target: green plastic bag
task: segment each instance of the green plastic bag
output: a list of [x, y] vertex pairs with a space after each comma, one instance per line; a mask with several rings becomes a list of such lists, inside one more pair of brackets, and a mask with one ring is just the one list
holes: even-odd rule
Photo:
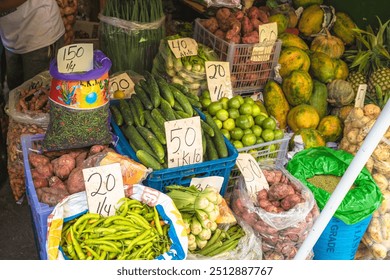
[[[309, 188], [313, 193], [318, 206], [322, 210], [325, 206], [331, 195], [331, 194], [324, 190], [315, 186], [306, 180], [316, 175], [327, 175], [342, 176], [355, 156], [343, 150], [336, 150], [326, 147], [315, 147], [298, 152], [294, 156], [287, 164], [286, 169], [294, 176]], [[357, 223], [371, 215], [380, 205], [383, 198], [380, 190], [366, 167], [364, 167], [354, 182], [355, 188], [349, 190], [333, 216], [350, 225]]]

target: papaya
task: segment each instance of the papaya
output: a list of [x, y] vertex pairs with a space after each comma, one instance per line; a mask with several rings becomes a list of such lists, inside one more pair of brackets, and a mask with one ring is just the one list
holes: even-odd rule
[[309, 102], [312, 93], [313, 87], [313, 83], [311, 77], [307, 71], [299, 70], [293, 70], [288, 76], [283, 79], [282, 85], [282, 89], [285, 95], [287, 100], [291, 106], [294, 106]]
[[277, 24], [277, 26], [278, 34], [284, 33], [287, 28], [289, 23], [289, 19], [286, 15], [282, 13], [277, 13], [279, 14], [274, 14], [269, 16], [268, 18], [269, 22], [276, 22]]
[[341, 139], [341, 137], [343, 133], [343, 124], [340, 118], [334, 115], [327, 115], [321, 119], [318, 125], [317, 130], [321, 133], [324, 138], [326, 142], [335, 142]]
[[304, 149], [307, 149], [315, 147], [325, 146], [326, 142], [324, 138], [320, 132], [316, 129], [308, 128], [303, 128], [294, 133], [289, 142], [289, 147], [291, 151], [294, 147], [296, 138], [299, 134], [301, 137], [304, 145]]
[[336, 12], [336, 20], [333, 26], [332, 30], [335, 35], [339, 38], [347, 45], [353, 45], [355, 41], [355, 34], [353, 30], [353, 29], [357, 28], [357, 26], [354, 21], [353, 21], [349, 15], [343, 12]]
[[285, 32], [283, 33], [278, 35], [278, 37], [282, 42], [282, 48], [293, 47], [297, 47], [303, 50], [309, 50], [309, 48], [306, 42], [301, 38], [298, 35], [294, 34]]
[[285, 4], [280, 4], [270, 10], [270, 13], [271, 15], [281, 13], [285, 15], [288, 19], [288, 23], [287, 28], [295, 28], [298, 22], [298, 17], [296, 13], [294, 8], [289, 4], [287, 3], [283, 3]]
[[293, 132], [295, 132], [302, 128], [313, 128], [313, 129], [317, 128], [318, 124], [319, 124], [320, 118], [314, 106], [307, 104], [300, 104], [290, 109], [287, 115], [287, 123], [290, 128]]
[[327, 83], [333, 80], [335, 75], [335, 65], [334, 61], [331, 57], [324, 53], [320, 52], [313, 52], [310, 56], [310, 67], [309, 71], [313, 78], [314, 78], [318, 80], [323, 83]]
[[327, 113], [328, 107], [327, 97], [328, 99], [327, 86], [323, 83], [322, 83], [317, 80], [313, 80], [313, 89], [311, 97], [310, 96], [309, 104], [313, 106], [317, 111], [321, 120]]
[[269, 80], [266, 84], [264, 88], [263, 93], [264, 104], [269, 115], [274, 117], [277, 121], [280, 129], [285, 129], [287, 125], [287, 115], [290, 109], [290, 106], [279, 84], [272, 80]]
[[294, 7], [297, 8], [302, 7], [304, 8], [314, 4], [322, 5], [323, 4], [323, 0], [293, 0], [292, 2]]
[[318, 4], [314, 4], [309, 6], [304, 9], [298, 22], [298, 28], [300, 32], [303, 36], [307, 36], [307, 37], [312, 35], [317, 34], [322, 30], [322, 26], [324, 18], [324, 12]]
[[287, 76], [294, 70], [300, 70], [309, 71], [310, 67], [310, 58], [308, 54], [303, 50], [297, 47], [286, 47], [288, 48], [283, 48], [281, 52], [279, 57], [278, 62], [281, 66], [279, 72], [280, 76], [283, 78]]
[[349, 69], [348, 65], [344, 60], [340, 59], [334, 59], [334, 64], [335, 68], [334, 79], [339, 79], [346, 80], [349, 74]]

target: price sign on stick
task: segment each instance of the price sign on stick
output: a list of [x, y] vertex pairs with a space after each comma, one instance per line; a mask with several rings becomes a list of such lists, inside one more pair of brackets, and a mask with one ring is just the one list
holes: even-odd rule
[[252, 155], [247, 153], [239, 153], [236, 161], [236, 165], [237, 165], [244, 178], [247, 190], [250, 195], [256, 195], [257, 192], [263, 189], [269, 189], [269, 185], [258, 163]]
[[89, 71], [93, 69], [93, 44], [87, 43], [85, 44], [76, 44], [68, 45], [59, 49], [57, 55], [57, 59], [58, 71], [61, 73], [69, 73], [82, 72]]
[[198, 47], [197, 43], [194, 39], [190, 38], [179, 38], [181, 39], [167, 40], [167, 41], [170, 48], [176, 58], [178, 58], [197, 55], [197, 51]]
[[267, 24], [259, 25], [259, 43], [254, 45], [252, 52], [251, 59], [253, 61], [268, 61], [272, 52], [273, 47], [277, 39], [278, 35], [277, 28], [277, 24], [276, 22], [272, 22]]
[[116, 210], [120, 205], [117, 204], [119, 200], [125, 196], [124, 191], [123, 182], [120, 165], [119, 163], [115, 163], [107, 165], [88, 168], [82, 170], [86, 189], [89, 212], [93, 213], [97, 213], [103, 216], [110, 216], [114, 215]]
[[209, 177], [197, 178], [192, 178], [190, 184], [196, 186], [198, 189], [203, 190], [208, 187], [212, 187], [218, 191], [219, 193], [221, 189], [224, 181], [224, 177], [218, 176], [207, 176]]
[[183, 166], [191, 164], [198, 163], [203, 161], [203, 152], [201, 131], [200, 116], [190, 118], [186, 118], [172, 121], [168, 121], [164, 123], [166, 136], [167, 146], [168, 168]]
[[358, 89], [355, 100], [355, 107], [362, 108], [364, 107], [364, 102], [367, 89], [367, 84], [360, 84], [358, 88]]
[[219, 100], [223, 97], [231, 98], [233, 96], [232, 91], [232, 86], [230, 76], [230, 71], [229, 62], [215, 61], [206, 61], [205, 64], [208, 87], [210, 93], [211, 101], [215, 101]]
[[123, 73], [113, 77], [110, 77], [110, 92], [114, 92], [118, 90], [122, 90], [124, 93], [126, 97], [130, 97], [134, 92], [134, 83], [131, 79], [127, 73]]

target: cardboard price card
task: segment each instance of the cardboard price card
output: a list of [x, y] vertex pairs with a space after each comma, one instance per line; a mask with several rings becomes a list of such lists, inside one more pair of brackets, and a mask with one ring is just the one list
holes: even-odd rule
[[107, 165], [82, 169], [86, 189], [88, 206], [90, 213], [97, 213], [105, 217], [115, 215], [115, 211], [119, 208], [118, 201], [125, 196], [122, 175], [120, 165], [120, 163], [116, 163]]
[[164, 123], [166, 136], [167, 146], [168, 168], [184, 166], [186, 165], [203, 162], [203, 155], [202, 138], [200, 120], [200, 116], [189, 118], [185, 118], [172, 121], [168, 121]]
[[205, 64], [206, 75], [207, 79], [208, 87], [210, 94], [211, 101], [218, 101], [223, 97], [227, 97], [230, 99], [233, 95], [232, 85], [230, 75], [230, 62], [214, 61], [206, 61]]
[[114, 93], [114, 92], [118, 90], [122, 90], [125, 95], [125, 97], [130, 97], [134, 92], [134, 87], [135, 85], [127, 73], [123, 73], [113, 77], [110, 77], [110, 82], [109, 80], [110, 86], [110, 92]]
[[207, 187], [211, 187], [215, 189], [216, 189], [219, 193], [223, 185], [224, 179], [224, 177], [218, 176], [207, 176], [209, 177], [196, 178], [192, 178], [190, 184], [191, 187], [193, 185], [197, 187], [197, 189], [203, 190], [207, 188]]
[[362, 108], [364, 107], [364, 102], [367, 89], [367, 84], [360, 84], [358, 88], [358, 89], [355, 100], [355, 107]]
[[189, 56], [193, 56], [198, 54], [197, 50], [198, 48], [197, 42], [194, 39], [190, 38], [179, 38], [181, 39], [167, 40], [167, 41], [170, 48], [176, 58], [179, 58]]
[[277, 28], [277, 24], [276, 22], [272, 22], [267, 24], [259, 25], [259, 43], [254, 45], [252, 52], [251, 59], [253, 61], [261, 62], [262, 61], [268, 61], [270, 58], [271, 53], [278, 36]]
[[61, 73], [67, 73], [84, 72], [89, 71], [93, 69], [93, 44], [86, 43], [84, 44], [76, 44], [68, 45], [59, 49], [57, 55], [57, 59], [58, 71]]
[[246, 186], [247, 191], [250, 196], [256, 196], [257, 192], [263, 189], [269, 189], [269, 185], [258, 163], [252, 155], [247, 153], [239, 153], [236, 161], [236, 165], [237, 165], [244, 178]]

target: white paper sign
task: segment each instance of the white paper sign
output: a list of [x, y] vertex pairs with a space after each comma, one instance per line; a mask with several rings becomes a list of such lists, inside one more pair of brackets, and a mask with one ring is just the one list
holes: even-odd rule
[[171, 121], [167, 121], [164, 123], [166, 136], [167, 146], [168, 168], [183, 166], [191, 164], [198, 163], [203, 161], [203, 152], [200, 119], [199, 115], [198, 116]]
[[90, 213], [97, 213], [103, 216], [111, 216], [115, 214], [115, 210], [119, 208], [118, 201], [125, 196], [123, 182], [120, 165], [119, 162], [107, 165], [82, 169], [86, 189], [88, 206]]
[[241, 172], [244, 178], [246, 185], [247, 192], [251, 195], [256, 195], [259, 190], [265, 189], [269, 190], [269, 185], [258, 163], [252, 155], [247, 153], [239, 153], [239, 154], [236, 160], [236, 164]]
[[259, 43], [254, 45], [252, 52], [251, 59], [253, 61], [268, 61], [270, 58], [271, 53], [278, 36], [277, 25], [276, 21], [268, 24], [259, 25]]
[[229, 62], [217, 61], [206, 61], [205, 64], [206, 75], [207, 79], [208, 87], [210, 94], [211, 101], [217, 101], [224, 97], [228, 97], [229, 99], [233, 97], [233, 93], [231, 80], [230, 75], [230, 67]]
[[360, 84], [358, 88], [358, 89], [355, 100], [355, 107], [362, 108], [364, 107], [364, 102], [367, 89], [367, 84]]
[[61, 73], [67, 73], [84, 72], [89, 71], [93, 69], [93, 44], [86, 43], [84, 44], [74, 44], [68, 45], [59, 49], [57, 55], [57, 59], [58, 71]]
[[123, 73], [116, 76], [110, 78], [109, 84], [110, 90], [113, 93], [118, 90], [122, 90], [124, 92], [125, 96], [126, 97], [130, 97], [134, 92], [134, 83], [131, 79], [127, 73]]
[[219, 193], [223, 185], [224, 179], [224, 177], [218, 176], [207, 176], [209, 177], [197, 178], [192, 178], [190, 183], [191, 187], [193, 185], [197, 187], [197, 189], [203, 190], [208, 187], [211, 187], [215, 189], [216, 189]]
[[194, 39], [190, 38], [179, 38], [181, 39], [167, 40], [167, 41], [170, 48], [176, 58], [179, 58], [189, 56], [193, 56], [198, 54], [197, 51], [198, 47], [197, 43]]

